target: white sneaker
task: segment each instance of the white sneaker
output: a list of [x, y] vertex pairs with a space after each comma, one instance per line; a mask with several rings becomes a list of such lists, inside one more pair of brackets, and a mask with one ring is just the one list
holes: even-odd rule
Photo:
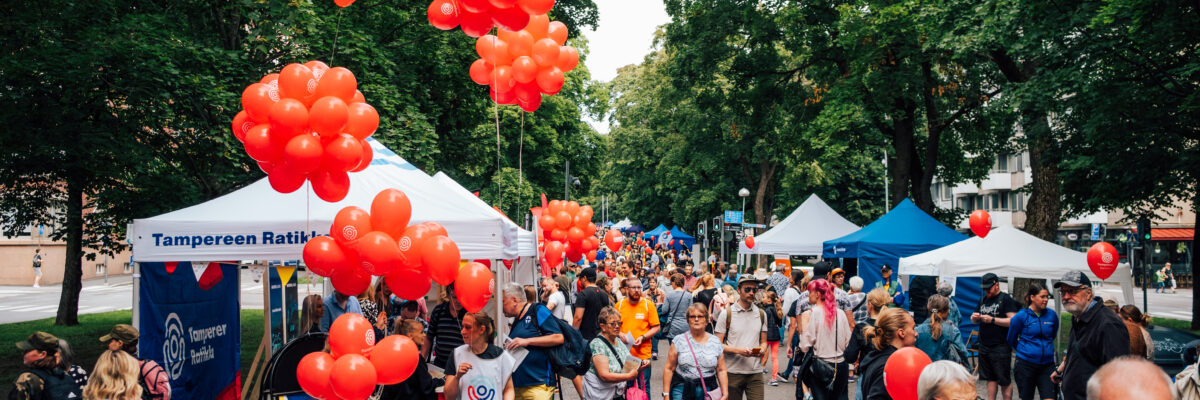
[[779, 384], [780, 383], [776, 380], [770, 380], [769, 383], [770, 386], [778, 386]]
[[40, 288], [40, 285], [36, 284], [35, 283], [32, 287], [36, 288]]

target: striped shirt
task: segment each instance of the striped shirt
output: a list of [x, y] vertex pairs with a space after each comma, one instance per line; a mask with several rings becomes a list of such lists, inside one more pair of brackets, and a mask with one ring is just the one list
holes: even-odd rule
[[447, 360], [452, 354], [454, 349], [464, 344], [461, 334], [461, 323], [465, 310], [459, 310], [457, 318], [451, 314], [448, 303], [442, 303], [435, 307], [431, 313], [428, 336], [433, 342], [433, 364], [440, 367], [444, 367]]

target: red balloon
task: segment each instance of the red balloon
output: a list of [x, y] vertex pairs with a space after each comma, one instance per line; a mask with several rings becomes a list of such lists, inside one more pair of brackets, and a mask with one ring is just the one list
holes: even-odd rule
[[371, 203], [370, 217], [371, 225], [374, 230], [386, 233], [394, 238], [400, 238], [406, 229], [412, 214], [411, 202], [405, 193], [397, 189], [385, 189], [376, 195]]
[[567, 247], [566, 252], [566, 260], [578, 263], [584, 256], [584, 252], [577, 246], [573, 245]]
[[988, 234], [992, 226], [992, 222], [989, 214], [983, 210], [976, 210], [969, 216], [969, 224], [971, 231], [981, 238], [985, 238]]
[[264, 123], [269, 120], [269, 113], [271, 108], [280, 98], [277, 87], [259, 83], [255, 83], [247, 86], [242, 95], [242, 105], [244, 109], [255, 122]]
[[470, 37], [479, 37], [484, 35], [493, 27], [493, 22], [491, 18], [488, 14], [480, 12], [474, 12], [467, 10], [464, 3], [460, 2], [460, 8], [459, 21], [463, 32]]
[[538, 224], [541, 229], [545, 232], [549, 232], [554, 229], [555, 225], [555, 218], [549, 212], [545, 211], [539, 216], [538, 220]]
[[373, 275], [385, 275], [391, 272], [396, 267], [400, 260], [399, 251], [395, 240], [386, 233], [378, 231], [372, 231], [363, 236], [359, 241], [357, 247], [359, 254], [362, 268], [367, 272]]
[[577, 50], [571, 46], [562, 46], [560, 50], [557, 67], [566, 72], [573, 70], [579, 64], [579, 55]]
[[594, 211], [591, 206], [585, 205], [581, 205], [578, 212], [576, 215], [580, 216], [586, 221], [591, 221], [594, 215]]
[[551, 266], [556, 266], [562, 263], [564, 248], [563, 243], [559, 241], [551, 241], [545, 245], [545, 257]]
[[530, 14], [513, 6], [512, 8], [494, 8], [490, 11], [490, 15], [494, 24], [499, 27], [513, 31], [519, 31], [523, 29], [528, 25], [530, 18]]
[[531, 82], [527, 83], [519, 83], [514, 87], [513, 91], [519, 103], [523, 102], [528, 103], [536, 102], [540, 105], [540, 100], [541, 92], [536, 83]]
[[521, 56], [512, 60], [511, 68], [512, 66], [513, 77], [517, 82], [524, 83], [529, 83], [535, 80], [539, 69], [537, 64], [531, 57], [525, 56]]
[[550, 200], [547, 206], [548, 211], [552, 215], [556, 215], [560, 211], [565, 211], [565, 203], [561, 200]]
[[351, 101], [353, 98], [357, 89], [357, 83], [356, 78], [352, 72], [343, 67], [333, 67], [324, 72], [317, 84], [315, 90], [315, 97], [320, 98], [328, 96], [332, 96], [340, 98], [344, 101]]
[[329, 202], [337, 202], [343, 200], [348, 193], [350, 184], [348, 174], [342, 171], [330, 171], [323, 169], [318, 169], [309, 175], [309, 179], [312, 184], [314, 193], [323, 200]]
[[535, 42], [532, 49], [532, 57], [540, 67], [548, 67], [557, 66], [560, 52], [560, 45], [550, 38], [545, 38]]
[[365, 97], [360, 90], [356, 90], [353, 99], [348, 103], [364, 103], [366, 102]]
[[267, 85], [272, 86], [278, 87], [278, 79], [280, 74], [276, 73], [265, 75], [259, 82]]
[[596, 225], [592, 222], [588, 222], [586, 227], [583, 229], [586, 235], [590, 237], [594, 237], [598, 229]]
[[334, 0], [335, 4], [342, 8], [346, 7], [352, 4], [355, 0]]
[[373, 394], [377, 381], [377, 372], [375, 367], [367, 358], [360, 354], [347, 354], [335, 360], [333, 371], [331, 375], [331, 385], [335, 394], [343, 400], [365, 400]]
[[578, 227], [570, 227], [567, 232], [567, 238], [570, 243], [581, 243], [586, 235], [583, 230]]
[[594, 262], [598, 253], [594, 250], [590, 250], [586, 255], [586, 259], [587, 258], [589, 262]]
[[919, 377], [925, 366], [931, 364], [931, 359], [922, 351], [915, 347], [905, 347], [892, 354], [887, 360], [884, 367], [884, 377], [886, 390], [893, 400], [916, 400], [918, 396], [917, 389]]
[[494, 276], [488, 268], [478, 262], [471, 262], [459, 269], [455, 282], [455, 294], [459, 301], [466, 310], [473, 313], [482, 310], [494, 293]]
[[555, 1], [553, 0], [519, 0], [518, 5], [520, 8], [529, 14], [535, 15], [546, 14], [553, 8]]
[[333, 223], [330, 230], [330, 236], [339, 243], [349, 245], [353, 247], [357, 240], [374, 230], [371, 221], [371, 216], [364, 210], [355, 206], [349, 206], [342, 209], [335, 215]]
[[385, 385], [397, 384], [407, 379], [415, 370], [419, 361], [418, 349], [415, 343], [407, 336], [397, 335], [390, 335], [379, 341], [370, 353], [370, 361], [374, 365], [377, 375], [377, 383]]
[[313, 75], [312, 69], [302, 64], [296, 63], [292, 63], [283, 67], [278, 77], [278, 84], [280, 96], [284, 98], [290, 98], [301, 101], [311, 97], [315, 91], [316, 83], [316, 79]]
[[654, 251], [651, 248], [647, 247], [643, 249], [644, 250], [646, 254], [650, 254]]
[[437, 236], [441, 236], [448, 237], [448, 232], [442, 224], [432, 221], [427, 221], [420, 224], [428, 228], [430, 237]]
[[337, 398], [333, 391], [330, 380], [335, 362], [334, 358], [330, 354], [323, 352], [314, 352], [306, 355], [301, 359], [297, 366], [296, 371], [297, 380], [301, 388], [308, 394], [313, 397], [324, 400], [334, 400]]
[[565, 82], [565, 78], [561, 70], [556, 67], [548, 67], [540, 70], [536, 79], [539, 87], [544, 93], [553, 95], [558, 93], [562, 88]]
[[347, 103], [338, 97], [327, 96], [316, 100], [312, 105], [309, 111], [309, 123], [313, 130], [323, 136], [330, 137], [340, 134], [349, 117]]
[[371, 276], [358, 265], [353, 265], [352, 267], [336, 269], [330, 277], [332, 284], [337, 291], [348, 296], [356, 296], [364, 292], [371, 283]]
[[292, 169], [306, 174], [315, 170], [320, 167], [323, 150], [320, 140], [316, 137], [310, 134], [302, 134], [294, 137], [289, 140], [284, 150], [283, 159], [284, 165]]
[[397, 240], [398, 247], [401, 255], [401, 264], [409, 269], [418, 269], [423, 271], [427, 271], [424, 267], [422, 256], [423, 245], [425, 240], [432, 236], [429, 231], [429, 227], [419, 224], [408, 226]]
[[482, 85], [487, 85], [491, 83], [491, 75], [493, 72], [494, 68], [483, 59], [481, 58], [472, 63], [468, 72], [473, 82]]
[[328, 277], [337, 268], [347, 263], [348, 259], [346, 255], [338, 245], [334, 239], [328, 236], [317, 236], [306, 242], [302, 252], [305, 265], [310, 271], [318, 275]]
[[590, 221], [584, 219], [582, 215], [577, 212], [573, 220], [573, 226], [582, 230], [586, 233], [586, 229]]
[[352, 354], [357, 355], [367, 354], [375, 343], [374, 331], [369, 321], [361, 315], [356, 313], [345, 313], [333, 321], [329, 328], [328, 345], [333, 355], [337, 358]]
[[599, 249], [600, 243], [600, 239], [594, 236], [588, 236], [583, 240], [582, 244], [585, 250], [590, 251], [594, 251]]
[[516, 6], [518, 0], [489, 0], [490, 5], [497, 9], [511, 8]]
[[[748, 249], [752, 249], [753, 248], [755, 244], [755, 240], [753, 236], [748, 236], [744, 239], [744, 243]], [[673, 242], [672, 240], [672, 244], [673, 246]]]
[[373, 150], [370, 146], [369, 142], [365, 140], [359, 140], [360, 145], [362, 149], [362, 157], [358, 166], [350, 170], [349, 172], [357, 172], [361, 171], [365, 169], [369, 166], [373, 159]]
[[512, 62], [512, 58], [509, 52], [508, 44], [503, 40], [494, 35], [489, 34], [477, 38], [475, 43], [476, 53], [490, 65], [499, 66], [507, 65]]
[[272, 188], [278, 192], [283, 193], [290, 193], [295, 191], [302, 187], [306, 180], [306, 175], [285, 164], [273, 165], [268, 176], [268, 180]]
[[286, 133], [293, 134], [302, 132], [307, 130], [309, 117], [307, 108], [303, 103], [298, 100], [290, 98], [284, 98], [270, 106], [269, 119], [273, 133]]
[[1095, 275], [1102, 280], [1109, 278], [1114, 272], [1117, 267], [1119, 256], [1114, 246], [1106, 242], [1097, 242], [1091, 246], [1087, 253], [1087, 261], [1090, 268]]
[[508, 32], [506, 41], [509, 47], [509, 52], [514, 58], [522, 56], [527, 56], [531, 55], [532, 49], [535, 39], [531, 33], [526, 30], [521, 30], [516, 32], [502, 31], [500, 32]]
[[345, 126], [345, 132], [350, 134], [359, 139], [365, 139], [376, 131], [379, 125], [379, 115], [375, 108], [368, 104], [364, 103], [352, 103], [347, 106], [349, 112], [347, 122]]
[[453, 0], [434, 0], [429, 6], [427, 10], [427, 16], [431, 25], [442, 30], [449, 30], [453, 29], [459, 25], [459, 21], [457, 7]]
[[565, 24], [560, 21], [552, 21], [548, 24], [547, 37], [554, 40], [559, 45], [565, 45], [568, 35], [568, 30]]
[[509, 92], [515, 87], [516, 83], [512, 67], [509, 65], [500, 65], [494, 69], [492, 75], [492, 84], [498, 92]]
[[529, 22], [524, 30], [530, 34], [534, 41], [544, 38], [547, 36], [549, 21], [550, 23], [548, 16], [543, 14], [537, 15], [531, 14]]
[[331, 171], [348, 171], [359, 165], [363, 156], [363, 149], [358, 139], [348, 134], [340, 134], [329, 141], [324, 147], [323, 156], [321, 160], [321, 167]]
[[278, 146], [274, 141], [268, 124], [258, 124], [246, 132], [245, 140], [243, 144], [247, 154], [257, 161], [274, 162], [279, 161], [283, 154], [283, 150], [282, 146]]
[[236, 114], [232, 122], [232, 130], [236, 138], [240, 141], [245, 141], [245, 136], [247, 131], [257, 125], [250, 118], [248, 113], [244, 110]]
[[400, 268], [385, 276], [385, 281], [388, 287], [394, 294], [402, 299], [409, 300], [416, 300], [425, 296], [429, 292], [432, 282], [428, 275], [419, 270], [406, 268]]
[[559, 211], [555, 216], [556, 222], [555, 226], [559, 229], [567, 230], [571, 227], [573, 220], [571, 214], [566, 211]]
[[518, 95], [517, 102], [518, 106], [524, 111], [529, 112], [534, 112], [541, 106], [542, 100], [541, 93], [535, 93], [531, 99], [527, 100], [523, 99]]
[[567, 240], [568, 234], [568, 230], [560, 229], [556, 229], [550, 230], [549, 239], [553, 241], [564, 242], [568, 241]]
[[320, 80], [324, 73], [329, 70], [329, 66], [323, 62], [318, 60], [312, 60], [303, 64], [310, 68], [313, 74], [315, 79]]
[[498, 104], [504, 105], [511, 104], [515, 104], [516, 100], [514, 91], [509, 91], [497, 93], [494, 86], [489, 90], [489, 94], [491, 99]]
[[624, 237], [617, 229], [611, 229], [606, 232], [605, 237], [605, 243], [609, 250], [613, 252], [618, 251], [624, 242]]
[[578, 214], [581, 207], [579, 203], [575, 201], [569, 201], [565, 203], [564, 208], [565, 211], [573, 216]]
[[433, 280], [444, 286], [453, 282], [456, 277], [459, 268], [460, 254], [459, 250], [455, 242], [448, 237], [444, 236], [435, 236], [425, 241], [422, 246], [421, 253], [422, 260]]
[[463, 11], [473, 13], [487, 13], [490, 9], [490, 5], [488, 0], [458, 0], [459, 5]]

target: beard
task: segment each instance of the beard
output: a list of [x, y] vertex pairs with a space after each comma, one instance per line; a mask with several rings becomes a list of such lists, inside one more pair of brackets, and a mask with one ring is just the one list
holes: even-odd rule
[[1089, 298], [1078, 300], [1073, 299], [1069, 302], [1064, 302], [1063, 307], [1066, 311], [1074, 315], [1078, 315], [1085, 311], [1087, 306], [1091, 300], [1090, 296]]

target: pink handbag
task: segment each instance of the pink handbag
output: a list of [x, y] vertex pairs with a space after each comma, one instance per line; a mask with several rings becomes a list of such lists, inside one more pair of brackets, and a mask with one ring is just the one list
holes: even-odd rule
[[642, 384], [641, 373], [640, 371], [635, 379], [635, 386], [626, 389], [626, 393], [625, 400], [649, 400], [646, 392], [644, 388], [638, 386]]

